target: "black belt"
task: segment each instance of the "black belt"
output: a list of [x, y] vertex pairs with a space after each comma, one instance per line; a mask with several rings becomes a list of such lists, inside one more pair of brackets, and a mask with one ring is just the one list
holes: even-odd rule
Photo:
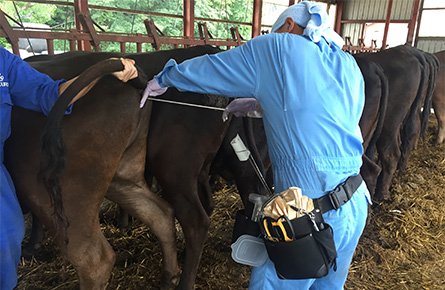
[[354, 176], [350, 176], [346, 181], [338, 185], [335, 189], [331, 191], [327, 194], [317, 199], [313, 199], [314, 207], [320, 209], [321, 212], [324, 213], [333, 209], [338, 209], [351, 198], [353, 194], [359, 187], [363, 180], [360, 174]]

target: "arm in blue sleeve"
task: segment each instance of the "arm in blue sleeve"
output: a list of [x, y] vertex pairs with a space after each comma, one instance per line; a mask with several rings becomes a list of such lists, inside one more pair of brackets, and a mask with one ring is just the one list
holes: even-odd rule
[[10, 92], [13, 104], [30, 110], [41, 112], [47, 115], [55, 103], [59, 96], [58, 89], [59, 84], [65, 81], [64, 79], [55, 81], [45, 74], [41, 73], [29, 66], [29, 64], [22, 60], [17, 56], [10, 54], [10, 64], [8, 73], [10, 85]]
[[256, 70], [255, 57], [252, 52], [251, 43], [247, 42], [239, 47], [226, 51], [211, 55], [206, 55], [187, 60], [178, 65], [174, 59], [169, 60], [165, 66], [163, 71], [156, 76], [161, 86], [175, 87], [180, 91], [188, 91], [207, 94], [214, 94], [229, 97], [253, 97], [257, 90], [257, 74]]

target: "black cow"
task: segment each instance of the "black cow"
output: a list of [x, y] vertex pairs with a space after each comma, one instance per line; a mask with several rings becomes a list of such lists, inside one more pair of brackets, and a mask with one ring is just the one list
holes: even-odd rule
[[[227, 181], [235, 183], [244, 206], [247, 206], [248, 197], [250, 193], [256, 193], [265, 195], [272, 191], [273, 183], [271, 164], [268, 153], [267, 141], [262, 119], [254, 118], [233, 117], [228, 130], [215, 158], [212, 163], [210, 171], [212, 176], [215, 174], [220, 176]], [[251, 160], [241, 162], [236, 155], [230, 143], [237, 134], [239, 135], [251, 153]], [[259, 174], [261, 174], [266, 182], [265, 185], [260, 179]]]
[[363, 146], [365, 152], [362, 159], [363, 163], [360, 172], [366, 183], [371, 194], [373, 194], [377, 183], [377, 179], [381, 169], [375, 161], [374, 155], [375, 145], [379, 137], [383, 127], [384, 118], [385, 118], [388, 99], [388, 80], [384, 73], [382, 68], [376, 63], [367, 59], [354, 55], [355, 58], [364, 78], [365, 86], [365, 102], [363, 112], [359, 124], [363, 138]]
[[[154, 175], [163, 189], [163, 197], [173, 205], [174, 212], [183, 229], [186, 242], [186, 256], [178, 289], [189, 289], [193, 287], [203, 246], [209, 226], [209, 216], [214, 206], [208, 181], [210, 165], [224, 138], [229, 122], [222, 123], [221, 112], [157, 102], [153, 106], [148, 137], [148, 109], [139, 110], [137, 103], [140, 97], [137, 91], [128, 92], [125, 86], [110, 79], [105, 79], [75, 106], [73, 113], [64, 119], [64, 136], [67, 148], [67, 166], [63, 180], [63, 195], [65, 208], [70, 225], [68, 229], [69, 242], [64, 253], [78, 271], [81, 287], [87, 289], [104, 289], [114, 261], [114, 254], [102, 235], [98, 226], [98, 210], [104, 196], [120, 205], [125, 211], [149, 225], [161, 241], [165, 256], [163, 286], [172, 286], [179, 271], [175, 260], [164, 252], [176, 247], [172, 237], [164, 237], [162, 227], [172, 226], [172, 210], [166, 210], [167, 219], [153, 208], [153, 200], [161, 202], [148, 191], [143, 175], [146, 171]], [[13, 134], [8, 142], [8, 164], [16, 184], [20, 198], [43, 222], [50, 230], [52, 225], [47, 195], [35, 178], [39, 165], [38, 145], [41, 128], [45, 118], [39, 114], [22, 110], [15, 110], [13, 122]], [[160, 71], [168, 59], [174, 58], [179, 62], [194, 56], [219, 52], [216, 48], [206, 46], [151, 53], [129, 54], [76, 52], [53, 56], [48, 60], [38, 60], [30, 64], [54, 78], [71, 78], [89, 66], [106, 58], [123, 56], [134, 59], [150, 79]], [[221, 107], [225, 107], [229, 100], [221, 97], [179, 92], [170, 88], [162, 98], [184, 102]], [[93, 253], [84, 255], [88, 246]], [[117, 167], [117, 173], [107, 170]], [[131, 183], [128, 175], [134, 176]], [[129, 159], [127, 155], [138, 157]]]
[[358, 54], [357, 57], [361, 57], [378, 63], [383, 69], [389, 83], [389, 94], [387, 110], [382, 132], [376, 144], [379, 158], [379, 163], [382, 167], [382, 171], [378, 179], [374, 199], [380, 201], [388, 197], [389, 188], [391, 184], [393, 176], [397, 168], [402, 172], [406, 165], [410, 154], [416, 143], [421, 131], [421, 109], [430, 98], [428, 94], [431, 90], [428, 86], [433, 85], [429, 79], [429, 64], [425, 58], [424, 53], [408, 45], [402, 45], [397, 47], [391, 48], [375, 53]]

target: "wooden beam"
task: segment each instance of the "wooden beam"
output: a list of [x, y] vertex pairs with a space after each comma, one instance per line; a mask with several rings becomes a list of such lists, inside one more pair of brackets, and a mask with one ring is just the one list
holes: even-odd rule
[[[74, 12], [76, 29], [81, 30], [87, 30], [87, 28], [83, 27], [78, 15], [81, 13], [88, 13], [88, 0], [74, 0]], [[91, 51], [91, 47], [90, 43], [83, 41], [78, 41], [78, 50], [87, 51]]]
[[344, 5], [344, 0], [338, 0], [337, 2], [337, 6], [335, 18], [334, 29], [337, 34], [341, 35], [342, 14], [343, 13]]
[[232, 35], [232, 39], [236, 42], [236, 46], [242, 45], [241, 44], [241, 35], [239, 33], [238, 27], [231, 27], [230, 30]]
[[54, 53], [54, 43], [53, 39], [49, 39], [45, 40], [47, 41], [47, 51], [49, 55], [53, 55]]
[[420, 4], [420, 0], [415, 0], [413, 9], [411, 21], [409, 22], [408, 29], [407, 41], [406, 42], [411, 45], [413, 44], [414, 34], [417, 23], [417, 21], [419, 13]]
[[0, 32], [4, 31], [2, 32], [6, 35], [5, 36], [12, 46], [13, 53], [20, 56], [20, 53], [18, 44], [19, 38], [16, 34], [15, 32], [9, 24], [2, 10], [0, 8]]
[[262, 7], [263, 1], [261, 0], [254, 0], [253, 3], [253, 18], [252, 23], [253, 21], [252, 30], [252, 38], [253, 38], [260, 35], [261, 31], [261, 23]]
[[89, 12], [85, 12], [87, 13], [79, 13], [78, 16], [81, 23], [85, 31], [87, 31], [91, 36], [92, 41], [89, 45], [90, 50], [89, 51], [91, 50], [91, 45], [93, 45], [96, 52], [102, 51], [101, 50], [100, 45], [100, 41], [93, 25], [93, 23], [90, 15]]
[[383, 50], [386, 48], [388, 32], [389, 28], [392, 8], [393, 2], [393, 0], [389, 0], [388, 2], [387, 13], [385, 24], [384, 32], [381, 49]]
[[417, 47], [418, 43], [419, 30], [423, 14], [424, 8], [424, 0], [421, 0], [420, 7], [420, 9], [417, 23], [419, 24], [416, 30], [414, 41], [414, 47]]
[[156, 50], [160, 50], [162, 43], [161, 39], [158, 33], [153, 19], [149, 19], [151, 20], [145, 19], [144, 22], [148, 35], [153, 38], [153, 40], [152, 47]]
[[183, 29], [183, 34], [185, 38], [190, 38], [194, 37], [194, 0], [183, 0]]

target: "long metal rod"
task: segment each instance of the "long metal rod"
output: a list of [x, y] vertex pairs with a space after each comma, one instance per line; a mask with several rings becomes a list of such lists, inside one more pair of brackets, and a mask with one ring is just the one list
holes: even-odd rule
[[163, 99], [155, 98], [148, 97], [147, 100], [156, 101], [161, 102], [174, 104], [187, 106], [201, 108], [205, 109], [209, 109], [223, 111], [225, 110], [225, 108], [215, 107], [202, 105], [186, 103], [184, 102], [175, 101], [167, 100]]
[[267, 183], [258, 166], [255, 161], [251, 155], [250, 154], [248, 159], [251, 164], [253, 167], [255, 171], [261, 182], [270, 195], [273, 195], [273, 193], [269, 187]]

